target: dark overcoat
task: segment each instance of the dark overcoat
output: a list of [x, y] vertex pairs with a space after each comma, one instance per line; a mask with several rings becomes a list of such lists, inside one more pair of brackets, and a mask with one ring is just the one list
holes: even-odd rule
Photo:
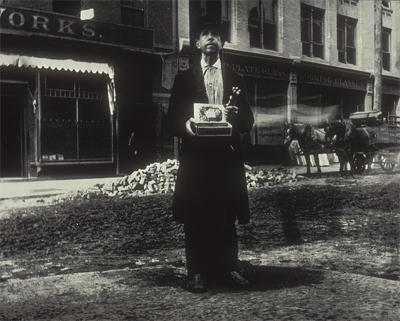
[[239, 87], [241, 91], [234, 104], [238, 107], [238, 113], [234, 119], [232, 126], [233, 133], [231, 137], [192, 137], [186, 133], [185, 124], [188, 119], [193, 116], [193, 103], [208, 103], [208, 99], [200, 65], [188, 70], [176, 76], [172, 90], [167, 118], [167, 124], [170, 132], [181, 139], [179, 158], [180, 164], [173, 199], [173, 216], [176, 221], [182, 223], [192, 222], [197, 220], [216, 221], [223, 215], [233, 217], [241, 223], [247, 223], [249, 219], [249, 205], [243, 158], [241, 153], [240, 134], [249, 131], [252, 127], [254, 118], [246, 97], [246, 91], [241, 77], [223, 65], [222, 69], [224, 93], [223, 104], [227, 103], [232, 92], [232, 87]]

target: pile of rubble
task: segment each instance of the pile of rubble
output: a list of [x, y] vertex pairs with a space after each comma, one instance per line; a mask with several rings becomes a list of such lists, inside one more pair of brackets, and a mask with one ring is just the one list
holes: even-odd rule
[[254, 169], [247, 165], [245, 165], [246, 173], [246, 177], [247, 185], [248, 189], [256, 188], [260, 188], [282, 184], [287, 183], [291, 183], [296, 182], [303, 177], [298, 175], [297, 175], [295, 171], [290, 169], [282, 168], [275, 168], [268, 170], [262, 170]]
[[[111, 196], [145, 195], [152, 194], [157, 194], [170, 193], [174, 191], [176, 177], [179, 166], [179, 161], [170, 159], [161, 163], [158, 162], [150, 164], [145, 169], [139, 169], [128, 175], [110, 186], [99, 186], [101, 192]], [[257, 170], [245, 164], [247, 186], [249, 189], [266, 187], [286, 183], [292, 183], [298, 181], [301, 177], [295, 171], [288, 169], [280, 168], [269, 170]]]

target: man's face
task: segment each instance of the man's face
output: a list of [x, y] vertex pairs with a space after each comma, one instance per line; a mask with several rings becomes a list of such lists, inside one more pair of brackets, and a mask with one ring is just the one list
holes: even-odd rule
[[221, 38], [218, 33], [210, 31], [205, 31], [207, 32], [202, 32], [198, 41], [197, 42], [197, 48], [200, 49], [203, 54], [210, 55], [217, 55], [222, 47], [222, 43]]

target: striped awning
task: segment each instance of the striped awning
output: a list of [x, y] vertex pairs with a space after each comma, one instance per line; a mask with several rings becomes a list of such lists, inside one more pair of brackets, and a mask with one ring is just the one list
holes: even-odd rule
[[116, 95], [115, 97], [114, 74], [114, 69], [111, 65], [104, 63], [90, 62], [78, 61], [70, 59], [57, 59], [36, 57], [1, 53], [0, 56], [0, 66], [11, 66], [31, 68], [56, 70], [60, 71], [63, 70], [72, 72], [102, 74], [108, 75], [109, 80], [107, 84], [110, 114], [114, 114]]

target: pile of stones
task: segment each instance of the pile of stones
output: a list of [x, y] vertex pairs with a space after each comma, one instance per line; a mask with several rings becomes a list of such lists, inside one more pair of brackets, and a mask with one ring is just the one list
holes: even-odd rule
[[[170, 193], [174, 191], [176, 177], [180, 163], [174, 159], [169, 159], [161, 163], [157, 162], [148, 165], [143, 169], [139, 169], [124, 177], [110, 186], [102, 185], [98, 186], [102, 193], [112, 196], [144, 195], [155, 194], [163, 194]], [[261, 170], [245, 165], [247, 185], [248, 189], [260, 188], [282, 184], [296, 182], [303, 177], [298, 175], [294, 170], [283, 168], [275, 168], [267, 170]]]

